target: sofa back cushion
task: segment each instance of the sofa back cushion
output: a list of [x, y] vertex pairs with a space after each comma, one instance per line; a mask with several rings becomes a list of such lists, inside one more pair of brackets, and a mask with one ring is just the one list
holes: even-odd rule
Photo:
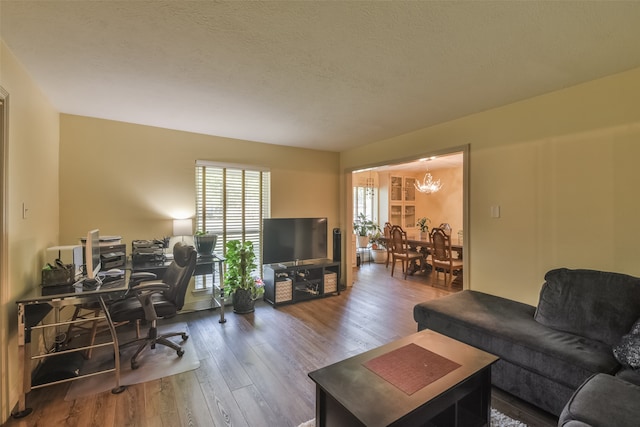
[[541, 290], [539, 303], [534, 317], [536, 321], [553, 329], [571, 333], [603, 342], [612, 346], [616, 345], [640, 316], [640, 279], [623, 274], [591, 270], [574, 270], [559, 268], [548, 272], [545, 276], [545, 282]]

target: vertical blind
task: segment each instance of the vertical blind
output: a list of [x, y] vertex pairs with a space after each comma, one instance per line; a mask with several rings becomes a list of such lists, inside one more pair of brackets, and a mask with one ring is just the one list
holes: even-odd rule
[[256, 255], [256, 263], [261, 266], [262, 242], [262, 219], [270, 217], [270, 171], [249, 166], [226, 164], [198, 161], [196, 165], [196, 230], [201, 230], [218, 235], [217, 252], [223, 252], [228, 241], [232, 240], [249, 241], [253, 243]]

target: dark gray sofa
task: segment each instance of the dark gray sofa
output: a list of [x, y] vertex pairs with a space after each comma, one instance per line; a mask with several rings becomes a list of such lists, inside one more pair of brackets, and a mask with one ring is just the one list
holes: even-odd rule
[[[572, 396], [565, 406], [559, 418], [558, 426], [565, 427], [596, 427], [600, 426], [633, 427], [640, 425], [640, 385], [627, 381], [621, 376], [613, 376], [601, 373], [594, 375], [584, 382]], [[636, 373], [630, 378], [635, 381], [640, 380], [640, 376]]]
[[537, 307], [479, 292], [467, 290], [441, 298], [417, 304], [414, 308], [414, 318], [418, 324], [418, 330], [431, 329], [499, 356], [500, 360], [492, 367], [492, 384], [557, 416], [558, 416], [575, 391], [591, 376], [598, 373], [616, 374], [622, 367], [613, 354], [612, 349], [640, 317], [640, 279], [628, 275], [590, 270], [555, 269], [546, 274]]

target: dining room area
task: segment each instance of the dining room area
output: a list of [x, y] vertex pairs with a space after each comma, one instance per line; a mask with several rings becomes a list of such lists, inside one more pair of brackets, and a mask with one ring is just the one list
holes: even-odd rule
[[463, 151], [436, 156], [431, 156], [410, 161], [365, 169], [353, 172], [353, 217], [354, 227], [353, 240], [352, 267], [359, 269], [371, 265], [384, 265], [387, 274], [391, 277], [397, 276], [405, 280], [410, 277], [432, 286], [462, 287], [464, 258], [464, 176]]

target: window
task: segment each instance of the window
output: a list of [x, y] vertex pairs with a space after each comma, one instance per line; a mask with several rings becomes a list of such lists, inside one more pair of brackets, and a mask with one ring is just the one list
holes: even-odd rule
[[[196, 229], [216, 234], [218, 238], [215, 250], [220, 253], [224, 253], [226, 242], [231, 240], [250, 241], [254, 244], [256, 255], [256, 263], [261, 266], [262, 242], [262, 219], [270, 217], [270, 172], [256, 167], [196, 161]], [[203, 289], [206, 285], [196, 282], [196, 289]]]
[[361, 213], [365, 215], [366, 218], [374, 222], [377, 222], [377, 217], [376, 213], [378, 208], [378, 198], [375, 189], [371, 187], [355, 186], [357, 187], [353, 187], [353, 206], [354, 210], [353, 215], [354, 219], [358, 217]]

